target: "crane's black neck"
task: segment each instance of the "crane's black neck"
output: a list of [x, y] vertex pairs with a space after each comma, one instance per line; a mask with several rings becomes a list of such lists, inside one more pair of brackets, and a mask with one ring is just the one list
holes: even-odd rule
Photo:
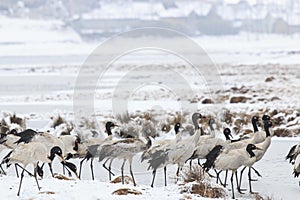
[[148, 137], [146, 138], [147, 140], [146, 148], [148, 149], [152, 146], [152, 142], [150, 138]]
[[175, 132], [176, 136], [179, 132], [180, 124], [178, 123], [176, 123], [174, 127]]
[[194, 113], [192, 117], [193, 124], [195, 128], [195, 130], [201, 129], [200, 128], [198, 123], [198, 119], [200, 119], [199, 116], [199, 115], [200, 114]]
[[255, 155], [253, 151], [254, 147], [253, 149], [253, 145], [249, 144], [249, 146], [248, 144], [246, 150], [250, 156], [250, 158], [255, 157]]
[[106, 126], [106, 131], [108, 135], [108, 136], [112, 135], [111, 129], [112, 127], [112, 123], [106, 123], [105, 128]]
[[252, 119], [252, 123], [254, 131], [254, 132], [258, 132], [257, 121], [257, 119], [253, 117]]
[[213, 126], [214, 120], [213, 119], [209, 119], [209, 122], [208, 123], [211, 130], [212, 131], [214, 131], [214, 127]]
[[270, 137], [270, 130], [269, 129], [271, 125], [271, 122], [269, 121], [264, 121], [264, 128], [266, 133], [266, 137]]
[[231, 130], [229, 128], [225, 128], [223, 132], [224, 136], [225, 136], [226, 140], [231, 140], [230, 135], [231, 137]]

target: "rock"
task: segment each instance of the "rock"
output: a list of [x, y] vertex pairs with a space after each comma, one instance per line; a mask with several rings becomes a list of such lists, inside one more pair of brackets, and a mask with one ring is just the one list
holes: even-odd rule
[[271, 82], [276, 79], [272, 76], [269, 77], [268, 76], [265, 80], [265, 82]]
[[213, 100], [208, 98], [204, 98], [201, 102], [203, 104], [214, 104], [214, 101]]
[[141, 192], [134, 189], [126, 188], [123, 188], [119, 189], [113, 192], [112, 194], [115, 195], [126, 195], [130, 194], [139, 195], [143, 194]]
[[280, 100], [280, 98], [276, 96], [275, 96], [271, 98], [271, 101]]
[[248, 101], [246, 100], [250, 100], [251, 99], [243, 96], [233, 96], [235, 97], [231, 97], [230, 102], [231, 103], [245, 103]]

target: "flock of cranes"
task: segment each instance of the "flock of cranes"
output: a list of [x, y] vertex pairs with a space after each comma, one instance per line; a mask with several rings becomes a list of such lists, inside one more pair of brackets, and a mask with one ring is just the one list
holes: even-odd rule
[[[95, 158], [100, 162], [103, 162], [103, 166], [108, 172], [110, 181], [113, 174], [111, 167], [114, 159], [119, 159], [123, 160], [121, 167], [122, 183], [124, 183], [124, 167], [127, 160], [129, 164], [129, 171], [135, 186], [136, 184], [132, 167], [133, 156], [141, 155], [141, 162], [147, 162], [148, 166], [148, 170], [152, 170], [153, 179], [152, 177], [151, 187], [154, 186], [156, 171], [162, 167], [164, 170], [164, 175], [165, 185], [167, 185], [167, 166], [173, 164], [178, 166], [176, 174], [178, 176], [184, 165], [189, 161], [191, 167], [194, 159], [198, 159], [198, 164], [211, 176], [209, 170], [213, 169], [216, 174], [216, 180], [226, 187], [228, 170], [232, 172], [230, 180], [231, 184], [232, 198], [235, 198], [233, 179], [236, 178], [237, 190], [242, 194], [241, 183], [244, 170], [248, 167], [248, 180], [250, 193], [253, 193], [251, 172], [252, 170], [260, 176], [258, 171], [252, 166], [257, 162], [262, 159], [264, 155], [271, 143], [271, 137], [273, 133], [271, 129], [272, 125], [271, 118], [267, 115], [263, 115], [261, 119], [257, 116], [252, 116], [253, 133], [247, 135], [238, 139], [233, 139], [229, 128], [225, 128], [222, 132], [214, 129], [213, 124], [215, 123], [213, 119], [209, 119], [208, 124], [210, 128], [205, 132], [202, 125], [203, 116], [199, 113], [192, 114], [192, 120], [195, 132], [191, 135], [183, 137], [180, 130], [181, 125], [178, 121], [174, 126], [175, 138], [166, 140], [157, 140], [148, 135], [144, 135], [144, 138], [122, 138], [116, 139], [112, 137], [112, 129], [119, 126], [111, 122], [107, 122], [105, 126], [107, 138], [98, 138], [82, 139], [77, 136], [69, 135], [65, 135], [57, 137], [47, 132], [40, 133], [30, 129], [27, 129], [19, 133], [13, 129], [5, 133], [1, 133], [0, 144], [0, 153], [5, 149], [10, 149], [10, 152], [2, 159], [0, 167], [1, 173], [5, 174], [2, 164], [6, 164], [8, 168], [13, 163], [16, 169], [16, 174], [19, 178], [18, 168], [22, 170], [20, 180], [19, 187], [17, 195], [20, 195], [21, 186], [25, 171], [29, 175], [34, 177], [39, 190], [38, 176], [43, 177], [44, 164], [48, 164], [51, 175], [55, 176], [52, 167], [52, 162], [56, 156], [60, 160], [64, 171], [67, 170], [70, 176], [73, 172], [80, 179], [84, 161], [90, 160], [90, 165], [92, 180], [94, 177], [93, 162]], [[294, 165], [294, 176], [298, 177], [300, 173], [300, 144], [293, 146], [286, 158]], [[81, 158], [79, 170], [79, 174], [77, 174], [77, 167], [72, 163], [67, 161], [74, 158]], [[34, 173], [29, 172], [26, 167], [31, 164], [34, 166]], [[224, 181], [221, 181], [219, 176], [222, 171], [226, 173]], [[257, 125], [261, 120], [263, 123], [263, 127], [260, 131]], [[216, 137], [216, 133], [224, 135], [224, 139]], [[237, 172], [241, 168], [239, 180]], [[202, 165], [201, 160], [205, 160]], [[108, 167], [105, 165], [109, 163]]]

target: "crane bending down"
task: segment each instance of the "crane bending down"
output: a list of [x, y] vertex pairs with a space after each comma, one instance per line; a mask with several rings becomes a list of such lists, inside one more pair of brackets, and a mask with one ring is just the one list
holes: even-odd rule
[[[36, 142], [30, 142], [32, 143], [24, 144], [20, 144], [6, 156], [2, 162], [3, 163], [7, 163], [9, 167], [10, 163], [13, 163], [18, 167], [22, 169], [18, 192], [17, 195], [19, 196], [21, 188], [22, 182], [24, 176], [24, 172], [27, 172], [30, 176], [34, 176], [35, 179], [39, 190], [40, 190], [40, 187], [37, 178], [37, 174], [38, 172], [41, 177], [42, 175], [42, 168], [39, 167], [38, 164], [39, 161], [43, 163], [49, 163], [53, 160], [56, 155], [60, 157], [63, 161], [62, 152], [62, 150], [58, 147], [57, 146], [52, 148], [49, 157], [48, 155], [46, 146], [44, 144]], [[34, 174], [30, 173], [26, 168], [29, 164], [33, 164], [34, 166]]]
[[136, 183], [133, 175], [132, 166], [132, 160], [134, 156], [138, 153], [142, 152], [150, 148], [152, 143], [150, 139], [151, 138], [146, 137], [148, 143], [144, 143], [141, 139], [134, 138], [130, 138], [122, 140], [120, 140], [101, 145], [97, 151], [99, 152], [99, 161], [101, 161], [105, 159], [114, 159], [116, 158], [123, 159], [123, 163], [121, 167], [122, 182], [124, 185], [124, 166], [127, 160], [128, 160], [130, 169], [130, 173], [133, 180], [134, 186], [136, 186]]

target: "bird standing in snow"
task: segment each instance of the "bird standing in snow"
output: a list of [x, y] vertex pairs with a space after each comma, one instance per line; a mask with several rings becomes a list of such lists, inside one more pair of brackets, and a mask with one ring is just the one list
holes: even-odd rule
[[[36, 142], [30, 142], [32, 143], [25, 144], [21, 144], [19, 145], [6, 156], [2, 162], [2, 164], [6, 162], [9, 166], [12, 162], [13, 163], [18, 167], [22, 169], [21, 175], [18, 192], [17, 195], [19, 196], [23, 178], [24, 176], [24, 172], [27, 172], [30, 176], [34, 176], [35, 179], [39, 190], [40, 190], [40, 187], [37, 178], [37, 172], [40, 171], [40, 176], [42, 174], [40, 170], [42, 169], [38, 166], [38, 162], [47, 163], [51, 163], [51, 162], [57, 154], [63, 161], [62, 152], [62, 150], [58, 147], [57, 146], [52, 148], [49, 157], [48, 155], [46, 146], [44, 144]], [[34, 172], [33, 174], [29, 172], [26, 168], [29, 164], [33, 164], [34, 166]]]

